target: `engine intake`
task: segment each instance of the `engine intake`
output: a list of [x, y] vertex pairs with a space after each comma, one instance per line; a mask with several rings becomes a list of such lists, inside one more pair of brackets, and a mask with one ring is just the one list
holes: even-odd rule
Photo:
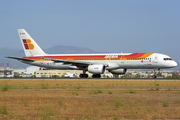
[[96, 65], [89, 65], [88, 68], [88, 72], [94, 74], [103, 74], [105, 71], [105, 66], [102, 64], [98, 64]]

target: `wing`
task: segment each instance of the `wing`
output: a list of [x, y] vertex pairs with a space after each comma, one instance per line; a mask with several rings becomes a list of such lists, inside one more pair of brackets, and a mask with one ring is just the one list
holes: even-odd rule
[[16, 59], [19, 61], [23, 61], [34, 62], [36, 60], [22, 58], [12, 57], [7, 57], [5, 58]]
[[64, 64], [69, 64], [80, 67], [85, 67], [93, 63], [89, 62], [83, 61], [74, 61], [68, 60], [56, 59], [44, 58], [42, 59], [49, 60], [59, 63], [57, 62], [60, 62]]

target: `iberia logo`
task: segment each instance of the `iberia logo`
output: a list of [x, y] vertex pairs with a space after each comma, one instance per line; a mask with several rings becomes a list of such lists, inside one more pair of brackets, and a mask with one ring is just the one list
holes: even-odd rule
[[34, 49], [34, 45], [32, 44], [30, 39], [22, 39], [24, 44], [25, 49], [29, 50], [33, 50]]

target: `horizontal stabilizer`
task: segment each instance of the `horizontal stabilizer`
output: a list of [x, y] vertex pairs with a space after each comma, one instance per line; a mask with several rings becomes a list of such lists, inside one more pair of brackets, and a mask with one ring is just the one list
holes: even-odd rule
[[34, 62], [34, 60], [22, 58], [12, 57], [7, 57], [5, 58], [16, 59], [20, 61], [23, 61]]

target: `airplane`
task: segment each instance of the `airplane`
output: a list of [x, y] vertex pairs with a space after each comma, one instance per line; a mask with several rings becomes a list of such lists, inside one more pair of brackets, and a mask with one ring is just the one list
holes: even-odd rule
[[10, 74], [8, 74], [5, 76], [3, 77], [12, 78], [14, 77], [14, 73]]
[[65, 77], [75, 77], [76, 75], [76, 69], [73, 74], [67, 73], [63, 76]]
[[164, 54], [154, 53], [120, 53], [92, 54], [48, 54], [44, 52], [28, 33], [23, 29], [18, 29], [18, 32], [25, 54], [26, 57], [21, 58], [15, 57], [6, 57], [8, 58], [15, 59], [21, 62], [32, 65], [42, 67], [49, 69], [73, 70], [82, 70], [83, 72], [78, 76], [81, 78], [88, 78], [88, 74], [85, 73], [88, 72], [93, 74], [91, 78], [100, 78], [103, 73], [107, 70], [113, 74], [116, 74], [121, 75], [126, 73], [127, 69], [154, 69], [154, 78], [156, 78], [156, 71], [161, 69], [172, 68], [177, 66], [177, 63], [168, 56]]

